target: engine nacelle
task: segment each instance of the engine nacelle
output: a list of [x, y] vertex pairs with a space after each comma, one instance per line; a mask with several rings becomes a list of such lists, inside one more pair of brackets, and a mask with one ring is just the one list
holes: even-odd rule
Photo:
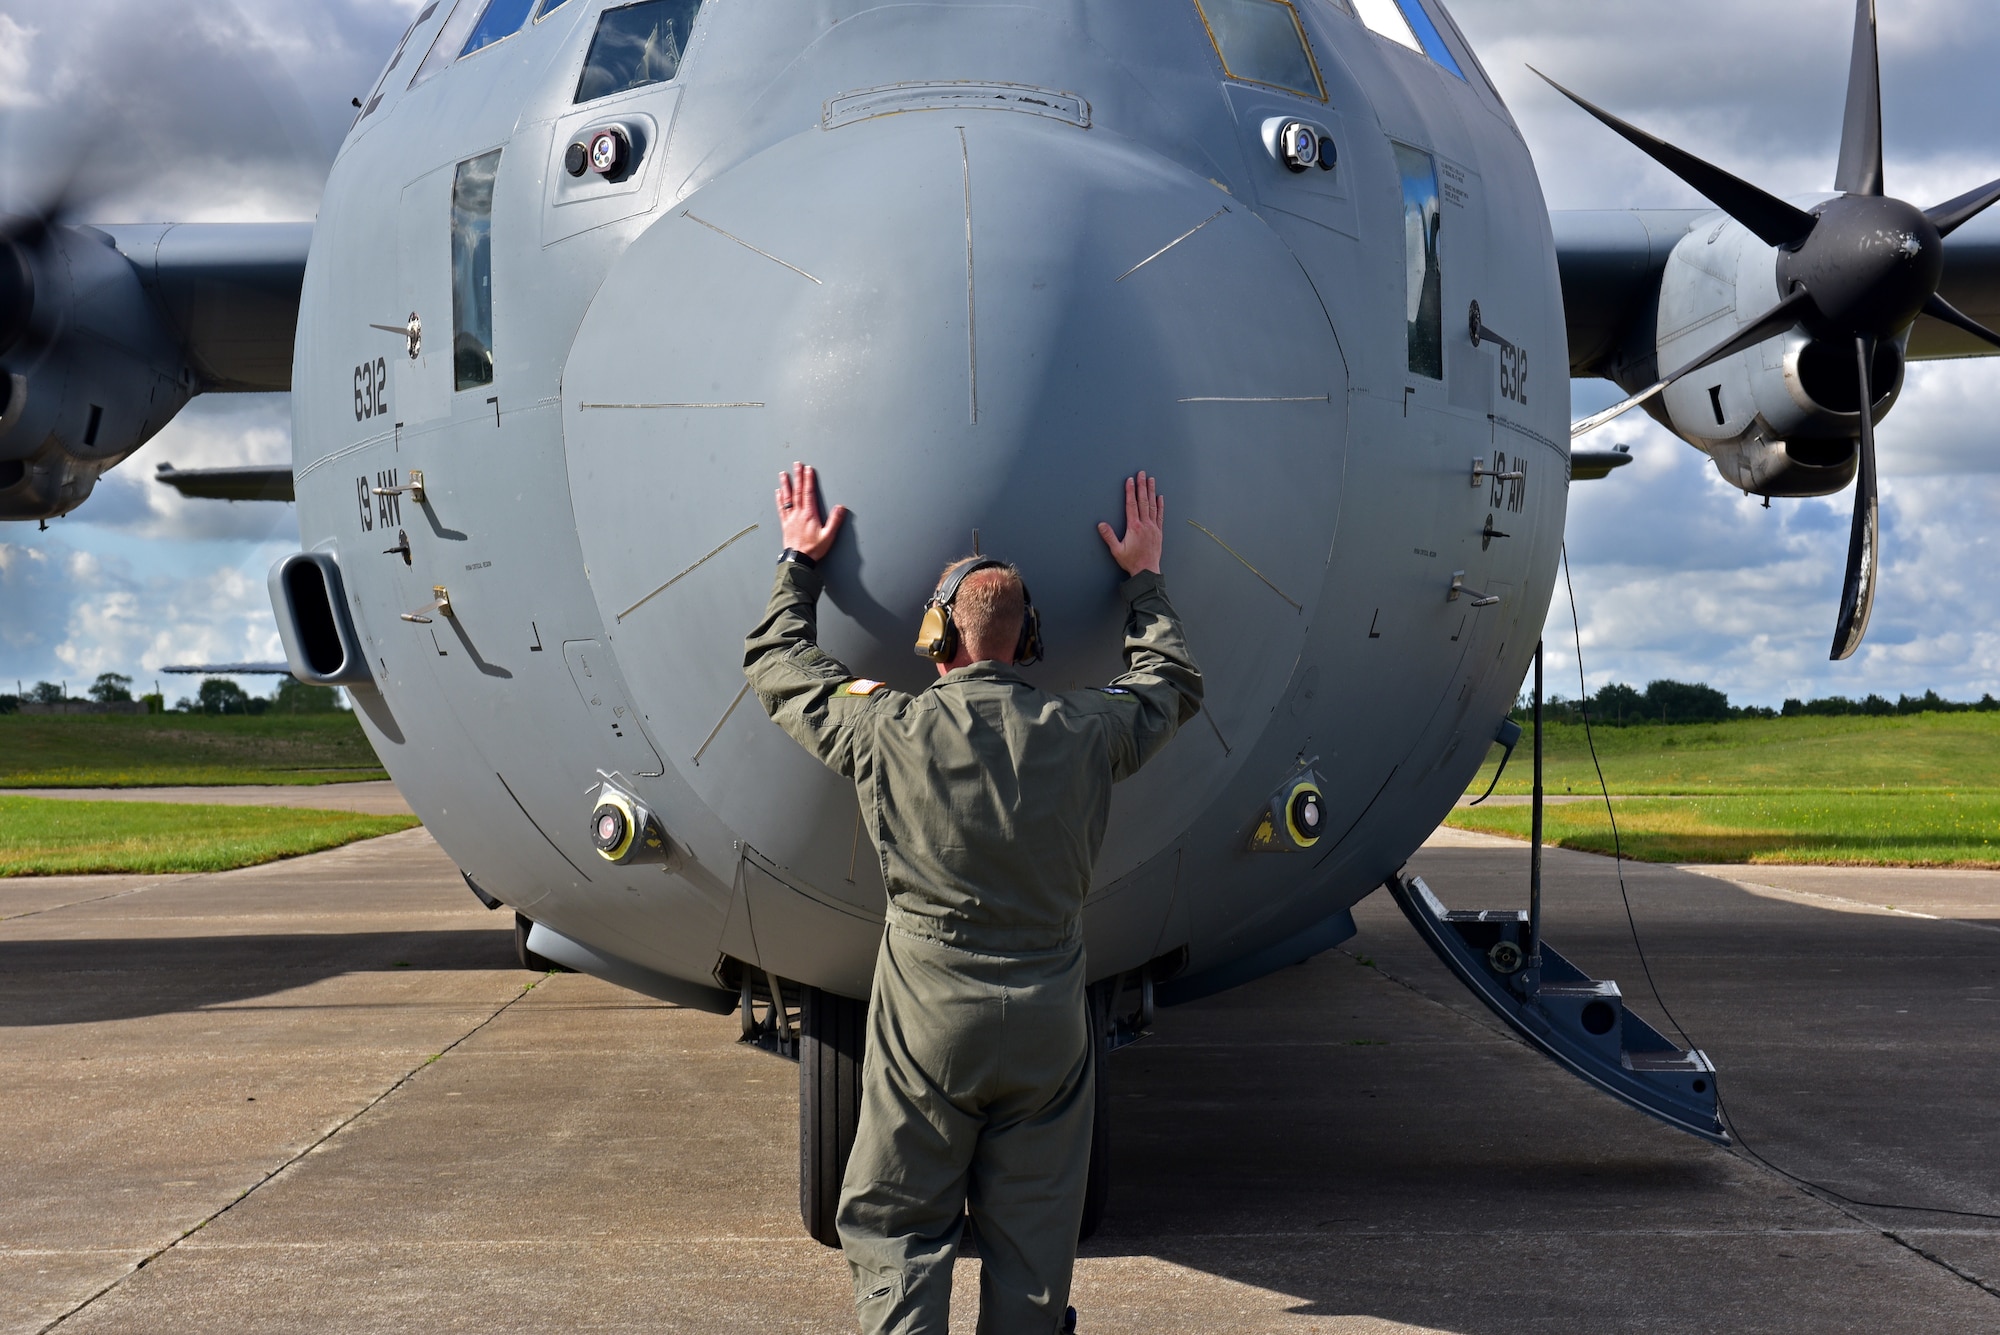
[[[1679, 380], [1645, 407], [1673, 433], [1709, 455], [1726, 481], [1748, 493], [1769, 496], [1815, 496], [1836, 493], [1854, 479], [1860, 423], [1857, 367], [1852, 344], [1815, 341], [1804, 329], [1796, 328]], [[1681, 367], [1756, 320], [1780, 300], [1779, 253], [1741, 225], [1718, 214], [1689, 231], [1673, 248], [1662, 276], [1651, 346], [1632, 348], [1618, 367], [1619, 379], [1635, 392], [1665, 372]], [[1905, 345], [1884, 343], [1877, 348], [1871, 378], [1877, 396], [1871, 414], [1878, 422], [1892, 406], [1904, 383]]]
[[103, 472], [121, 461], [167, 424], [197, 390], [196, 376], [187, 366], [180, 339], [155, 304], [131, 262], [115, 248], [110, 235], [93, 228], [54, 227], [33, 241], [1, 242], [0, 321], [0, 519], [38, 519], [63, 515], [84, 501]]

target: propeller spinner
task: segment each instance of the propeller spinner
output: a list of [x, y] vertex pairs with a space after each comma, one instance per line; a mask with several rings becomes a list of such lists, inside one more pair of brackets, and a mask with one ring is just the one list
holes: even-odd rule
[[1858, 419], [1855, 497], [1843, 592], [1830, 657], [1837, 662], [1853, 655], [1865, 635], [1877, 583], [1879, 528], [1874, 420], [1877, 348], [1900, 341], [1919, 315], [1929, 315], [1999, 347], [2000, 336], [1949, 305], [1937, 292], [1943, 271], [1943, 238], [2000, 200], [2000, 180], [1926, 210], [1885, 195], [1874, 0], [1858, 0], [1836, 190], [1841, 194], [1812, 210], [1801, 209], [1618, 118], [1534, 71], [1571, 100], [1661, 164], [1778, 252], [1779, 302], [1730, 337], [1619, 404], [1574, 425], [1572, 437], [1581, 436], [1655, 396], [1682, 378], [1796, 327], [1853, 365]]

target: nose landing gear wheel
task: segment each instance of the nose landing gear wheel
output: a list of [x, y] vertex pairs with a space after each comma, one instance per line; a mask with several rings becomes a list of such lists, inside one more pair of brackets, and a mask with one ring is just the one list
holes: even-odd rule
[[1087, 1001], [1091, 1041], [1091, 1058], [1094, 1082], [1092, 1136], [1084, 1206], [1079, 1229], [1079, 1242], [1087, 1240], [1098, 1231], [1108, 1206], [1110, 1182], [1110, 1127], [1109, 1086], [1106, 1057], [1111, 1040], [1112, 1026], [1110, 1011], [1111, 997], [1102, 986], [1090, 988]]
[[821, 1244], [837, 1248], [840, 1244], [834, 1221], [844, 1173], [854, 1142], [861, 1102], [861, 1076], [867, 1003], [809, 987], [801, 988], [799, 1060], [800, 1096], [800, 1212], [807, 1231]]
[[560, 972], [566, 973], [573, 971], [528, 949], [528, 938], [534, 926], [533, 921], [516, 911], [515, 917], [514, 936], [518, 960], [523, 969], [539, 973]]

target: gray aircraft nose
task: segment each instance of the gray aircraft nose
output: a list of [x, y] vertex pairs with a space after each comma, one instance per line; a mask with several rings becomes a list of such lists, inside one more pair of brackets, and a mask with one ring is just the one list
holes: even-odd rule
[[1213, 721], [1140, 779], [1161, 831], [1193, 812], [1229, 768], [1229, 749], [1261, 728], [1297, 659], [1333, 540], [1345, 446], [1345, 365], [1323, 310], [1290, 251], [1244, 204], [1210, 181], [1112, 134], [1026, 114], [916, 112], [801, 133], [727, 172], [663, 214], [614, 268], [582, 326], [564, 375], [566, 447], [577, 524], [597, 601], [641, 710], [662, 750], [720, 815], [773, 857], [810, 843], [820, 816], [851, 823], [851, 802], [748, 703], [735, 644], [759, 617], [780, 543], [772, 497], [778, 471], [795, 458], [818, 465], [828, 499], [852, 507], [853, 521], [828, 564], [822, 640], [857, 672], [920, 689], [930, 669], [910, 651], [921, 605], [944, 564], [975, 549], [1018, 562], [1044, 615], [1049, 659], [1029, 674], [1053, 689], [1105, 680], [1119, 671], [1120, 577], [1094, 530], [1099, 519], [1122, 524], [1122, 478], [1142, 467], [1158, 474], [1169, 503], [1168, 582], [1209, 681]]

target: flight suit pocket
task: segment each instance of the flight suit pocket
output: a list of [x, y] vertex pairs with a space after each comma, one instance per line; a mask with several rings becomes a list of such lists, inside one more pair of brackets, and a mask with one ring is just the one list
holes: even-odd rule
[[886, 1271], [856, 1266], [853, 1272], [857, 1311], [863, 1330], [876, 1330], [884, 1327], [892, 1313], [900, 1306], [903, 1292], [903, 1276], [900, 1271]]

